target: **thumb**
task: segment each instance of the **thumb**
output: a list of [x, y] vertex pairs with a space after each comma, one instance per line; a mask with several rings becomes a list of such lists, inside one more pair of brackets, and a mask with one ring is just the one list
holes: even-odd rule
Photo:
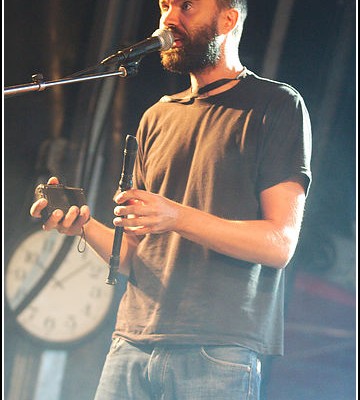
[[54, 176], [50, 178], [49, 179], [47, 183], [48, 184], [52, 184], [54, 185], [59, 184], [59, 179], [56, 177]]

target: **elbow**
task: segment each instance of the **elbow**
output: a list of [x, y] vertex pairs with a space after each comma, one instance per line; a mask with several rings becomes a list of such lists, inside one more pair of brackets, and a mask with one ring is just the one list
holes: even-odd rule
[[272, 266], [277, 269], [284, 269], [289, 263], [292, 257], [292, 254], [285, 254], [283, 255], [279, 255], [275, 261], [274, 259], [274, 263]]
[[266, 263], [266, 265], [277, 269], [284, 269], [289, 263], [292, 258], [293, 254], [293, 253], [279, 251], [270, 258]]
[[269, 256], [269, 258], [264, 264], [268, 267], [270, 267], [278, 269], [284, 269], [289, 263], [291, 259], [291, 257], [287, 257], [280, 254], [275, 254], [270, 258]]
[[273, 247], [273, 252], [271, 252], [271, 257], [270, 262], [268, 265], [274, 268], [279, 269], [284, 269], [288, 265], [292, 258], [294, 254], [296, 248], [298, 236], [296, 238], [285, 235], [278, 235], [276, 242]]

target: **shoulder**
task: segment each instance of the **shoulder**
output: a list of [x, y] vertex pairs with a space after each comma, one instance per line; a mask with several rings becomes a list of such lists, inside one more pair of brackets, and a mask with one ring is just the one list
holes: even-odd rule
[[190, 88], [181, 92], [173, 94], [168, 94], [164, 95], [144, 112], [141, 119], [140, 124], [143, 124], [147, 122], [157, 122], [160, 118], [162, 122], [165, 118], [165, 120], [171, 117], [174, 118], [178, 113], [178, 108], [181, 103], [180, 100], [188, 96], [190, 92]]
[[303, 103], [303, 99], [299, 91], [289, 84], [284, 82], [279, 81], [263, 77], [262, 77], [250, 71], [244, 81], [244, 88], [246, 88], [252, 93], [264, 101], [282, 101], [299, 102]]

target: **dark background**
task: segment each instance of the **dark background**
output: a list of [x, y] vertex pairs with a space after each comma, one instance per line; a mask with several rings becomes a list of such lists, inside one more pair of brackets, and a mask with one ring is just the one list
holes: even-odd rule
[[[288, 276], [288, 346], [307, 335], [312, 338], [311, 329], [305, 332], [294, 329], [297, 323], [306, 325], [303, 306], [313, 309], [311, 326], [322, 320], [328, 328], [344, 329], [351, 337], [344, 350], [352, 353], [354, 344], [355, 314], [351, 299], [355, 299], [356, 175], [356, 75], [355, 2], [351, 0], [294, 0], [276, 74], [270, 77], [290, 84], [300, 91], [308, 107], [313, 127], [313, 182], [308, 201], [301, 239]], [[80, 185], [93, 194], [93, 214], [107, 224], [112, 222], [112, 195], [116, 188], [120, 174], [123, 144], [126, 134], [134, 134], [139, 119], [144, 110], [164, 94], [185, 88], [188, 78], [169, 74], [161, 69], [157, 53], [142, 59], [138, 75], [132, 78], [115, 78], [53, 87], [41, 92], [28, 93], [4, 99], [4, 179], [3, 202], [5, 261], [17, 245], [19, 237], [28, 230], [40, 229], [38, 223], [30, 218], [29, 211], [35, 185], [56, 174], [67, 184]], [[157, 27], [158, 17], [157, 3], [152, 1], [119, 2], [94, 0], [35, 0], [30, 3], [23, 0], [4, 0], [4, 87], [29, 83], [33, 74], [42, 73], [46, 81], [59, 79], [96, 64], [107, 55], [149, 36]], [[111, 319], [93, 340], [70, 350], [62, 399], [91, 399], [109, 342], [113, 320]], [[278, 4], [275, 0], [249, 0], [249, 13], [240, 50], [241, 61], [251, 70], [262, 75]], [[5, 326], [5, 394], [11, 398], [9, 384], [14, 374], [13, 359], [20, 340], [30, 358], [38, 360], [44, 347], [25, 338], [13, 323]], [[352, 372], [348, 383], [317, 392], [306, 392], [313, 383], [297, 372], [294, 381], [298, 383], [299, 399], [353, 399], [354, 385]], [[290, 398], [286, 393], [287, 382], [281, 381], [273, 364], [269, 363], [269, 376], [275, 374], [269, 389], [269, 397], [275, 399], [298, 399], [294, 393]], [[322, 330], [315, 338], [321, 343], [339, 343], [339, 337], [334, 337]], [[341, 371], [354, 370], [353, 359], [345, 359]], [[83, 397], [74, 397], [78, 381], [83, 382]], [[285, 357], [277, 370], [289, 371]], [[77, 363], [80, 357], [87, 366], [86, 375]], [[290, 362], [303, 366], [299, 359], [292, 360], [289, 347]], [[310, 341], [303, 345], [308, 351], [315, 344]], [[320, 386], [312, 374], [314, 388]], [[330, 375], [318, 380], [333, 381]], [[313, 299], [314, 303], [304, 304], [304, 299]], [[340, 369], [338, 379], [343, 380]], [[102, 113], [97, 111], [105, 104]], [[338, 298], [351, 300], [345, 303]], [[283, 389], [275, 388], [277, 382]]]

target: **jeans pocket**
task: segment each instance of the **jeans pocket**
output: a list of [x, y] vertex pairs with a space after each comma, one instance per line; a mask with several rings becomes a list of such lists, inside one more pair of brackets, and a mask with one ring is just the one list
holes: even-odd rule
[[119, 337], [115, 337], [117, 338], [112, 339], [111, 346], [110, 344], [109, 354], [112, 354], [116, 352], [121, 346], [124, 341], [125, 340]]
[[261, 376], [260, 373], [260, 366], [257, 353], [249, 349], [238, 346], [202, 346], [200, 350], [200, 355], [204, 363], [204, 368], [207, 372], [208, 376], [212, 377], [216, 376], [217, 386], [222, 385], [218, 399], [225, 399], [258, 400], [259, 398]]
[[251, 371], [252, 360], [256, 354], [252, 351], [239, 346], [201, 346], [201, 354], [206, 360], [219, 366], [234, 368], [249, 372]]

